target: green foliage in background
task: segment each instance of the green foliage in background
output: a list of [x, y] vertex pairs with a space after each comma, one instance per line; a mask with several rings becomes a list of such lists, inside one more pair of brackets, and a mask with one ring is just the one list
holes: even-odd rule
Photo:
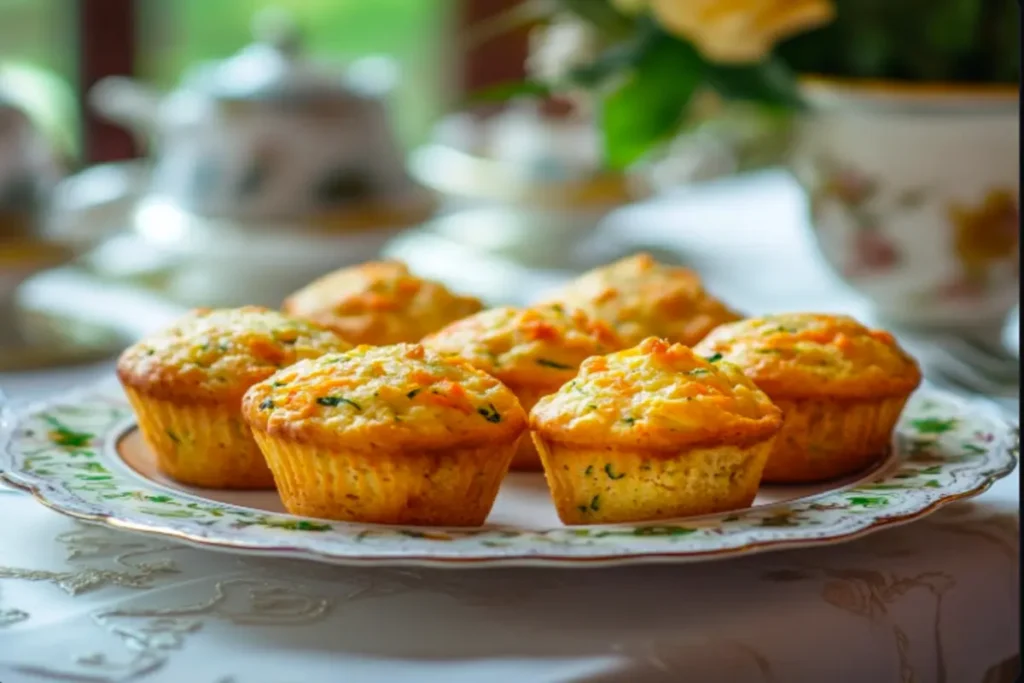
[[[555, 84], [528, 82], [515, 87], [505, 84], [487, 95], [539, 97], [554, 94], [587, 92], [598, 118], [607, 166], [621, 170], [662, 149], [667, 141], [697, 125], [713, 125], [736, 140], [753, 140], [758, 130], [781, 136], [790, 112], [802, 107], [796, 75], [802, 73], [853, 78], [943, 82], [1010, 83], [1019, 81], [1019, 9], [1016, 0], [834, 0], [837, 19], [823, 27], [800, 34], [781, 44], [761, 62], [736, 67], [708, 61], [688, 41], [663, 31], [647, 12], [633, 16], [619, 12], [610, 0], [550, 0], [547, 18], [568, 12], [592, 26], [605, 42], [605, 50], [593, 59], [574, 68], [563, 81]], [[695, 104], [710, 91], [726, 104], [715, 113], [720, 123], [695, 115]], [[723, 13], [740, 10], [723, 2]], [[742, 115], [728, 115], [741, 102]], [[520, 17], [539, 18], [520, 11]], [[540, 4], [524, 0], [527, 7]]]
[[1019, 81], [1019, 5], [1017, 0], [836, 0], [837, 20], [829, 25], [794, 38], [777, 48], [777, 53], [798, 71], [839, 77], [919, 81], [982, 83], [1011, 83]]
[[68, 12], [69, 0], [0, 0], [0, 90], [6, 90], [8, 99], [28, 114], [55, 146], [63, 158], [69, 162], [77, 158], [80, 152], [80, 123], [73, 85], [76, 79], [76, 57], [74, 41], [68, 39], [74, 32], [75, 12]]
[[[390, 104], [400, 137], [410, 144], [425, 137], [431, 124], [447, 105], [444, 85], [449, 68], [447, 44], [451, 28], [452, 0], [139, 0], [138, 76], [168, 89], [176, 85], [183, 71], [198, 61], [226, 58], [252, 41], [251, 22], [256, 12], [271, 5], [291, 12], [305, 32], [307, 51], [315, 58], [345, 62], [371, 53], [394, 57], [401, 71], [399, 86]], [[40, 72], [36, 86], [22, 94], [36, 102], [38, 89], [57, 90], [40, 105], [45, 123], [54, 126], [61, 145], [73, 154], [77, 148], [78, 124], [75, 106], [65, 106], [77, 77], [76, 19], [75, 0], [0, 0], [0, 62], [21, 71]]]
[[736, 65], [716, 63], [705, 58], [688, 42], [668, 33], [649, 15], [628, 16], [620, 12], [607, 0], [557, 0], [552, 6], [576, 16], [595, 27], [607, 46], [592, 60], [571, 70], [556, 88], [531, 80], [514, 86], [506, 83], [479, 94], [477, 99], [491, 101], [502, 98], [548, 96], [554, 91], [587, 90], [593, 96], [602, 139], [605, 164], [612, 169], [623, 169], [635, 163], [672, 138], [690, 121], [690, 104], [703, 92], [714, 92], [726, 99], [757, 103], [770, 113], [801, 107], [795, 74], [781, 61], [772, 56], [753, 64]]
[[228, 57], [252, 41], [251, 25], [253, 17], [263, 8], [274, 7], [289, 11], [303, 31], [307, 55], [323, 60], [345, 62], [370, 54], [386, 55], [395, 59], [400, 69], [400, 82], [391, 103], [393, 116], [400, 135], [408, 144], [422, 139], [445, 104], [446, 43], [450, 28], [452, 1], [446, 0], [141, 0], [140, 75], [166, 87], [174, 85], [184, 70], [197, 62]]
[[[708, 62], [689, 44], [666, 33], [649, 21], [645, 24], [628, 53], [623, 56], [621, 47], [613, 47], [583, 72], [588, 83], [606, 85], [599, 90], [598, 113], [606, 162], [611, 168], [624, 168], [645, 156], [653, 147], [670, 139], [687, 120], [688, 105], [701, 90], [711, 89], [728, 98], [758, 103], [773, 109], [800, 106], [794, 75], [781, 63], [772, 58], [751, 66], [727, 66]], [[611, 64], [606, 70], [597, 66], [605, 63]]]

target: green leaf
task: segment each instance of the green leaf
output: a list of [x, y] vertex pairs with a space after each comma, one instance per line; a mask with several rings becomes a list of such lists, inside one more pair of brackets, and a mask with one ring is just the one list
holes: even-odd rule
[[693, 48], [664, 34], [660, 34], [647, 48], [623, 83], [602, 99], [599, 116], [606, 164], [613, 169], [623, 169], [642, 158], [656, 146], [674, 135], [682, 123], [687, 105], [705, 77], [705, 64]]
[[643, 29], [634, 39], [624, 43], [614, 45], [602, 52], [594, 61], [587, 65], [574, 68], [568, 76], [570, 82], [585, 88], [591, 88], [601, 85], [610, 78], [634, 67], [643, 57], [650, 45], [651, 41], [659, 38], [659, 32], [655, 27]]
[[798, 109], [803, 107], [803, 101], [800, 96], [795, 75], [780, 59], [770, 58], [756, 64], [747, 66], [726, 66], [714, 64], [707, 65], [707, 81], [722, 95], [726, 98], [760, 103], [771, 106]]
[[571, 13], [593, 25], [605, 36], [611, 38], [620, 38], [628, 35], [634, 30], [635, 24], [633, 20], [617, 11], [607, 0], [559, 0], [558, 4]]
[[462, 108], [470, 108], [477, 105], [503, 102], [520, 97], [533, 98], [548, 98], [552, 93], [548, 86], [538, 82], [526, 80], [528, 81], [509, 81], [495, 84], [469, 94], [462, 103]]

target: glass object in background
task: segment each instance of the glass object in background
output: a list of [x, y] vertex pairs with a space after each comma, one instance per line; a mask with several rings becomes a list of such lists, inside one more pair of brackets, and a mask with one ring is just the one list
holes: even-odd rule
[[450, 59], [446, 49], [455, 3], [451, 0], [238, 0], [230, 2], [211, 2], [207, 0], [140, 0], [139, 50], [137, 75], [165, 88], [175, 85], [183, 71], [199, 62], [227, 57], [251, 41], [252, 18], [262, 10], [272, 7], [288, 12], [302, 28], [304, 49], [311, 57], [348, 62], [369, 55], [383, 55], [394, 59], [399, 69], [398, 84], [391, 101], [391, 110], [400, 139], [410, 145], [423, 139], [445, 103]]

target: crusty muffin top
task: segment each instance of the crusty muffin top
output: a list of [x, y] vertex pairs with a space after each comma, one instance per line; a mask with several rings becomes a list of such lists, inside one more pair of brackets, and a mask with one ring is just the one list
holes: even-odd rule
[[717, 354], [741, 367], [746, 375], [773, 398], [797, 398], [878, 399], [910, 394], [920, 383], [921, 375], [916, 361], [901, 348], [889, 332], [869, 329], [848, 316], [807, 313], [790, 313], [748, 319], [724, 325], [716, 329], [695, 348], [704, 355]]
[[553, 394], [542, 398], [531, 412], [531, 426], [555, 441], [589, 445], [601, 443], [668, 451], [694, 445], [743, 445], [763, 440], [775, 434], [781, 425], [781, 411], [737, 368], [716, 358], [705, 359], [683, 344], [670, 344], [664, 340], [649, 337], [636, 347], [585, 361], [577, 377]]
[[275, 311], [260, 307], [250, 306], [232, 309], [196, 309], [167, 329], [147, 337], [125, 350], [119, 358], [116, 371], [122, 382], [156, 398], [202, 402], [237, 401], [251, 385], [271, 375], [279, 369], [302, 359], [315, 357], [327, 352], [348, 350], [352, 346], [332, 332], [311, 322], [293, 319]]
[[288, 314], [313, 320], [335, 331], [354, 344], [384, 345], [405, 342], [416, 342], [450, 322], [479, 311], [483, 306], [478, 299], [453, 293], [442, 284], [412, 275], [405, 264], [395, 261], [367, 263], [333, 272], [320, 278], [288, 297], [283, 304], [283, 310]]
[[443, 354], [461, 357], [476, 367], [510, 384], [557, 388], [575, 376], [580, 364], [587, 358], [620, 349], [622, 345], [617, 336], [605, 323], [593, 320], [583, 311], [568, 309], [559, 303], [523, 309], [502, 307], [486, 310], [453, 323], [422, 340], [424, 345]]
[[447, 358], [416, 344], [400, 344], [380, 347], [364, 345], [344, 353], [330, 354], [294, 365], [253, 386], [243, 398], [243, 413], [251, 426], [278, 437], [328, 446], [350, 445], [355, 448], [394, 447], [442, 448], [514, 439], [525, 430], [526, 416], [515, 395], [496, 379], [459, 359]]
[[689, 269], [658, 263], [650, 254], [640, 253], [585, 273], [551, 296], [547, 300], [582, 309], [594, 318], [606, 321], [612, 326], [626, 345], [635, 345], [650, 335], [692, 346], [718, 325], [741, 317], [705, 291], [699, 276]]

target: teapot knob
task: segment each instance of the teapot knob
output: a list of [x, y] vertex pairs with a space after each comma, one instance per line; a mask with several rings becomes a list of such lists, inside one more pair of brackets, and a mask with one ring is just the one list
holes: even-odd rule
[[270, 46], [279, 52], [290, 57], [294, 56], [299, 52], [302, 40], [301, 29], [291, 13], [279, 7], [270, 6], [262, 10], [255, 15], [252, 24], [252, 31], [255, 39], [259, 42]]

